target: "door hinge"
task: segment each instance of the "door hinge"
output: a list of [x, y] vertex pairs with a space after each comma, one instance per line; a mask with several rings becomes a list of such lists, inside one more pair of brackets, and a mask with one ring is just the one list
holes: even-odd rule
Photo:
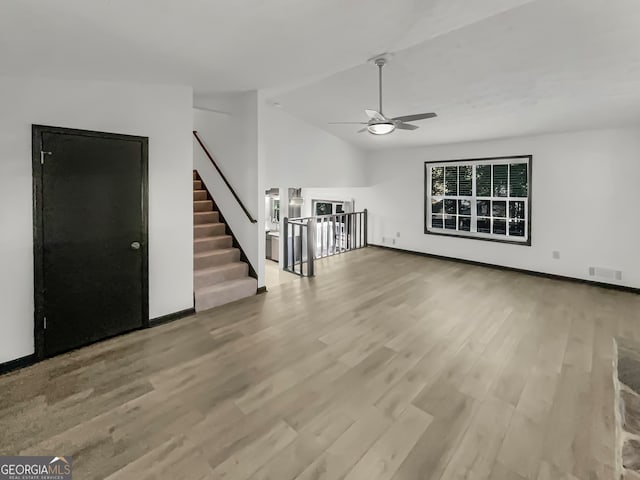
[[47, 328], [47, 320], [46, 315], [44, 318], [43, 316], [44, 326], [44, 330], [48, 329]]
[[52, 155], [52, 152], [46, 151], [42, 151], [40, 152], [41, 158], [41, 165], [44, 165], [45, 160], [45, 155]]

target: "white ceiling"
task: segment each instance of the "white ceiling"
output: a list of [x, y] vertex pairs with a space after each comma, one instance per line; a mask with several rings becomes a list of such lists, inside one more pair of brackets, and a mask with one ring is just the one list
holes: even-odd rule
[[377, 108], [377, 66], [365, 63], [281, 95], [275, 99], [289, 112], [366, 149], [448, 143], [640, 123], [640, 2], [636, 0], [537, 0], [428, 40], [396, 53], [384, 70], [384, 113], [391, 116], [436, 111], [439, 118], [417, 122], [421, 129], [414, 131], [398, 131], [383, 137], [357, 132], [359, 125], [326, 125], [331, 121], [367, 121], [363, 108]]
[[[70, 78], [186, 84], [194, 87], [196, 94], [257, 89], [280, 93], [274, 97], [285, 110], [364, 148], [450, 142], [618, 124], [640, 120], [640, 0], [116, 0], [1, 0], [0, 29], [0, 75], [31, 75]], [[398, 132], [383, 138], [356, 133], [350, 126], [327, 126], [328, 121], [364, 120], [362, 109], [377, 106], [377, 70], [365, 60], [385, 50], [396, 54], [385, 70], [385, 113], [396, 115], [435, 110], [440, 118], [420, 123], [422, 128], [414, 132]]]
[[276, 88], [323, 76], [354, 66], [378, 52], [403, 48], [527, 0], [482, 0], [469, 7], [464, 0], [112, 0], [3, 0], [0, 15], [0, 74], [19, 75], [25, 74], [94, 79], [144, 81], [193, 85], [198, 95], [216, 92]]

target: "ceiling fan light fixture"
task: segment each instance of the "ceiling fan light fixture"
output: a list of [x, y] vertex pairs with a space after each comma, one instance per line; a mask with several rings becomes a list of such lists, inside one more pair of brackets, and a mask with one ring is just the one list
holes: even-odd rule
[[360, 129], [356, 133], [362, 133], [366, 131], [374, 135], [386, 135], [392, 133], [395, 129], [406, 130], [416, 130], [418, 126], [405, 122], [411, 122], [435, 117], [437, 116], [434, 112], [413, 114], [395, 117], [386, 117], [382, 112], [382, 69], [387, 60], [387, 54], [371, 59], [378, 68], [379, 80], [379, 86], [378, 91], [379, 95], [378, 110], [369, 109], [365, 109], [365, 112], [369, 118], [369, 122], [330, 122], [330, 124], [347, 124], [366, 125], [366, 127]]
[[366, 129], [372, 134], [377, 135], [384, 135], [392, 133], [396, 127], [394, 123], [390, 122], [383, 122], [379, 123], [369, 124]]

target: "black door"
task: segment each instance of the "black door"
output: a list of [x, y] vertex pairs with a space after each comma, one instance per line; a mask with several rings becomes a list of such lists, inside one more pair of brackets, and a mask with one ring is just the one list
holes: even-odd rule
[[147, 266], [147, 138], [38, 126], [33, 126], [35, 212], [36, 344], [39, 357], [49, 356], [144, 326], [148, 323]]

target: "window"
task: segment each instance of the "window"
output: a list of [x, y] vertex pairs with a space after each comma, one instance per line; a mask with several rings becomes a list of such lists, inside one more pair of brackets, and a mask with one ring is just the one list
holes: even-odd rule
[[312, 200], [313, 210], [316, 216], [342, 214], [350, 212], [349, 208], [353, 203], [346, 201], [318, 200]]
[[494, 158], [433, 162], [425, 162], [425, 233], [431, 234], [450, 235], [530, 245], [530, 222], [531, 156], [517, 156]]
[[333, 213], [333, 204], [330, 202], [322, 202], [318, 201], [315, 205], [315, 215], [320, 216], [325, 215], [329, 215]]

